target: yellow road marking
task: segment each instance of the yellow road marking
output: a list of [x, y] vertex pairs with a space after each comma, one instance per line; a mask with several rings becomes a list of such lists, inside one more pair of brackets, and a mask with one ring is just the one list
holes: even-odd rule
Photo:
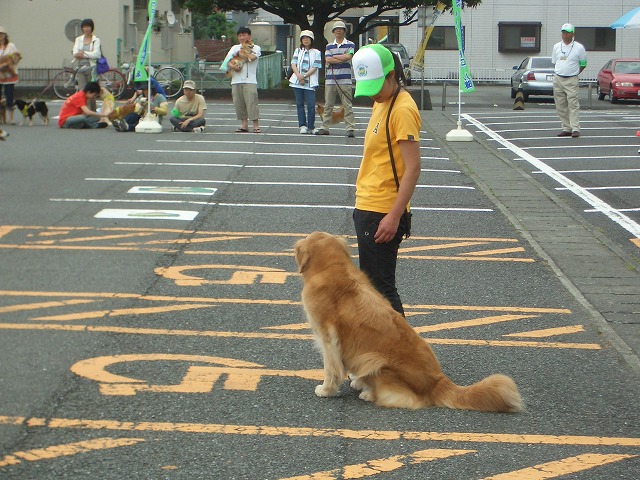
[[404, 254], [406, 253], [423, 251], [434, 250], [467, 246], [472, 246], [483, 245], [488, 242], [469, 241], [464, 242], [446, 243], [441, 244], [420, 246], [399, 248], [398, 252]]
[[[288, 272], [284, 270], [270, 267], [234, 265], [216, 264], [207, 264], [203, 265], [176, 266], [168, 267], [160, 267], [155, 269], [155, 274], [174, 281], [177, 286], [200, 286], [208, 284], [250, 285], [255, 283], [284, 284], [289, 277], [296, 277], [300, 274], [293, 272]], [[187, 275], [183, 272], [193, 270], [234, 270], [229, 280], [207, 280], [202, 277]]]
[[526, 250], [522, 247], [512, 247], [514, 248], [495, 249], [491, 250], [487, 250], [472, 252], [460, 253], [463, 255], [473, 256], [488, 255], [504, 254], [509, 253], [523, 252]]
[[229, 241], [247, 239], [251, 237], [247, 236], [219, 236], [217, 237], [195, 238], [190, 238], [186, 239], [182, 238], [167, 240], [158, 240], [146, 242], [142, 243], [145, 245], [160, 244], [191, 244], [211, 242]]
[[57, 445], [44, 448], [15, 452], [0, 459], [0, 468], [21, 463], [24, 460], [31, 462], [73, 455], [80, 453], [134, 445], [146, 441], [141, 438], [104, 438], [65, 444]]
[[[209, 337], [225, 338], [262, 339], [297, 340], [313, 340], [313, 334], [295, 334], [251, 332], [213, 331], [162, 329], [104, 326], [78, 325], [43, 324], [38, 325], [13, 323], [0, 323], [0, 330], [27, 330], [81, 332], [133, 334], [142, 335], [155, 335]], [[473, 346], [513, 347], [567, 349], [600, 350], [601, 346], [597, 344], [581, 343], [546, 342], [520, 341], [455, 339], [439, 338], [430, 338], [424, 338], [431, 344]]]
[[237, 425], [194, 423], [154, 422], [131, 422], [103, 419], [99, 420], [58, 418], [47, 419], [9, 416], [0, 416], [0, 425], [41, 425], [45, 428], [122, 431], [176, 432], [206, 434], [227, 434], [274, 437], [278, 436], [297, 437], [336, 438], [389, 441], [399, 440], [404, 441], [429, 441], [518, 444], [595, 446], [607, 446], [640, 447], [640, 437], [605, 437], [587, 436], [491, 433], [437, 432], [380, 430], [361, 430], [257, 425]]
[[89, 319], [107, 317], [113, 317], [127, 315], [143, 315], [168, 312], [181, 311], [204, 308], [209, 308], [217, 306], [213, 304], [209, 305], [195, 304], [187, 304], [183, 305], [173, 305], [162, 307], [149, 307], [121, 309], [94, 311], [90, 311], [72, 314], [47, 316], [34, 318], [31, 320], [46, 321], [68, 321]]
[[638, 455], [611, 454], [607, 455], [599, 454], [585, 454], [556, 461], [537, 465], [527, 468], [494, 476], [488, 477], [482, 480], [542, 480], [555, 478], [578, 472], [587, 470], [607, 464], [616, 462], [630, 458], [634, 458]]
[[4, 307], [0, 307], [0, 313], [8, 313], [20, 311], [34, 310], [38, 309], [58, 307], [70, 305], [93, 303], [96, 301], [92, 300], [83, 300], [79, 299], [77, 300], [70, 300], [50, 302], [43, 302], [26, 304], [14, 305]]
[[632, 239], [631, 238], [631, 242], [635, 244], [636, 246], [640, 248], [640, 239], [636, 238]]
[[266, 330], [309, 330], [310, 328], [309, 324], [306, 322], [302, 323], [299, 323], [283, 325], [261, 327], [261, 329]]
[[57, 241], [64, 243], [71, 243], [86, 242], [107, 240], [111, 240], [127, 238], [143, 237], [147, 237], [154, 234], [152, 233], [142, 233], [135, 233], [116, 235], [95, 236], [89, 237], [79, 237], [60, 240], [55, 240], [37, 241], [34, 243], [44, 245], [48, 244], [52, 244]]
[[[301, 306], [301, 301], [270, 299], [222, 298], [146, 295], [131, 293], [103, 292], [67, 292], [45, 291], [22, 291], [0, 290], [0, 296], [48, 297], [76, 297], [122, 299], [135, 299], [151, 301], [191, 302], [237, 304], [260, 304]], [[496, 306], [460, 305], [405, 305], [405, 309], [436, 310], [488, 311], [518, 313], [535, 313], [568, 314], [572, 313], [570, 309], [558, 308]]]
[[439, 324], [414, 327], [415, 330], [419, 333], [431, 332], [443, 330], [450, 330], [477, 326], [494, 324], [504, 322], [519, 320], [527, 318], [536, 318], [540, 315], [500, 315], [496, 316], [492, 316], [460, 321], [440, 323]]
[[[209, 232], [200, 232], [171, 229], [104, 228], [82, 227], [5, 226], [4, 226], [0, 226], [0, 238], [6, 237], [11, 233], [21, 234], [30, 239], [23, 244], [0, 244], [0, 248], [25, 249], [93, 250], [106, 251], [149, 251], [170, 253], [178, 250], [170, 248], [143, 248], [152, 245], [175, 245], [197, 243], [230, 242], [266, 236], [296, 239], [307, 236], [305, 233]], [[492, 238], [424, 237], [416, 236], [411, 239], [411, 246], [403, 246], [398, 254], [400, 258], [423, 260], [486, 261], [533, 262], [532, 258], [497, 258], [499, 254], [521, 253], [525, 251], [524, 247], [486, 250], [484, 252], [464, 253], [448, 256], [413, 256], [408, 254], [439, 250], [453, 250], [457, 248], [500, 243], [519, 243], [519, 240], [511, 238]], [[267, 256], [271, 257], [284, 256], [291, 257], [294, 253], [288, 249], [282, 252], [209, 251], [187, 251], [182, 253], [193, 255], [224, 255]], [[79, 245], [80, 243], [105, 242], [142, 237], [159, 236], [163, 234], [172, 234], [180, 237], [167, 239], [159, 238], [139, 241], [120, 242], [115, 245]], [[74, 232], [95, 232], [94, 235], [71, 237]], [[416, 245], [421, 242], [440, 242], [424, 245]], [[46, 240], [31, 240], [30, 237], [40, 237]], [[355, 236], [342, 236], [352, 240]], [[67, 235], [70, 238], [60, 238]]]
[[581, 325], [571, 326], [561, 327], [531, 331], [507, 334], [502, 336], [509, 337], [517, 337], [540, 338], [544, 338], [552, 336], [565, 335], [577, 333], [584, 332], [584, 327]]
[[397, 455], [386, 458], [372, 460], [362, 464], [348, 465], [338, 469], [316, 473], [309, 475], [290, 477], [280, 480], [331, 480], [342, 479], [349, 480], [373, 476], [385, 472], [395, 471], [406, 466], [407, 463], [412, 464], [418, 464], [439, 459], [447, 458], [477, 452], [473, 450], [428, 449], [415, 452], [408, 455]]

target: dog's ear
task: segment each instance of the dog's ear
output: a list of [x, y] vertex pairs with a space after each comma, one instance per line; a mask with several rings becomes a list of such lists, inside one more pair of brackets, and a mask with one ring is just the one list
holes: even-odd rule
[[309, 260], [309, 254], [305, 244], [305, 239], [297, 241], [294, 247], [294, 256], [296, 261], [298, 265], [298, 273], [303, 273], [306, 267]]

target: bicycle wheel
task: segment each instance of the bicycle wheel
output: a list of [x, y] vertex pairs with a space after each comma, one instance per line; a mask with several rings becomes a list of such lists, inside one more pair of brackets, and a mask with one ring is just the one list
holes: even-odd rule
[[73, 72], [68, 70], [63, 70], [56, 75], [53, 80], [53, 88], [56, 95], [61, 99], [65, 99], [76, 92], [76, 87], [75, 76]]
[[115, 98], [120, 98], [124, 91], [126, 86], [126, 79], [124, 75], [119, 71], [115, 69], [110, 69], [102, 74], [98, 76], [97, 80], [100, 85], [108, 89], [113, 94]]
[[167, 98], [172, 98], [178, 95], [182, 89], [184, 81], [184, 76], [176, 67], [161, 67], [155, 72], [154, 77], [163, 89]]

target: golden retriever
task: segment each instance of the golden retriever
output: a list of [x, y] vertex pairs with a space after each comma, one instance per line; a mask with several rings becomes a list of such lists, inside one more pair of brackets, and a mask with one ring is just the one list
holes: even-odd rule
[[352, 387], [361, 391], [360, 398], [380, 406], [414, 409], [435, 406], [492, 412], [516, 412], [522, 410], [522, 399], [514, 382], [509, 376], [494, 374], [468, 387], [458, 386], [442, 373], [439, 363], [428, 343], [423, 339], [372, 285], [367, 277], [352, 262], [346, 242], [327, 233], [315, 232], [296, 243], [294, 249], [296, 261], [303, 279], [302, 301], [308, 320], [322, 351], [324, 366], [324, 382], [316, 387], [315, 392], [318, 397], [337, 396], [341, 384], [349, 374]]
[[[331, 121], [332, 124], [341, 123], [339, 122], [344, 121], [344, 108], [341, 106], [334, 106], [332, 110]], [[317, 103], [316, 106], [316, 110], [319, 115], [321, 119], [324, 119], [324, 115], [325, 109], [324, 105]]]

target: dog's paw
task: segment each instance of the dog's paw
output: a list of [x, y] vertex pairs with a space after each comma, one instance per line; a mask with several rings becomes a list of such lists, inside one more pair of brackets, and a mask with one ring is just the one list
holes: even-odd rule
[[369, 389], [365, 389], [360, 393], [359, 398], [365, 401], [372, 402], [376, 399], [375, 398], [371, 390]]
[[356, 390], [363, 390], [366, 386], [366, 384], [359, 378], [354, 375], [350, 374], [349, 379], [351, 380], [350, 384], [351, 388], [352, 388]]
[[327, 387], [323, 384], [316, 386], [315, 390], [315, 394], [319, 397], [332, 397], [337, 395], [338, 391], [337, 389], [331, 389]]

